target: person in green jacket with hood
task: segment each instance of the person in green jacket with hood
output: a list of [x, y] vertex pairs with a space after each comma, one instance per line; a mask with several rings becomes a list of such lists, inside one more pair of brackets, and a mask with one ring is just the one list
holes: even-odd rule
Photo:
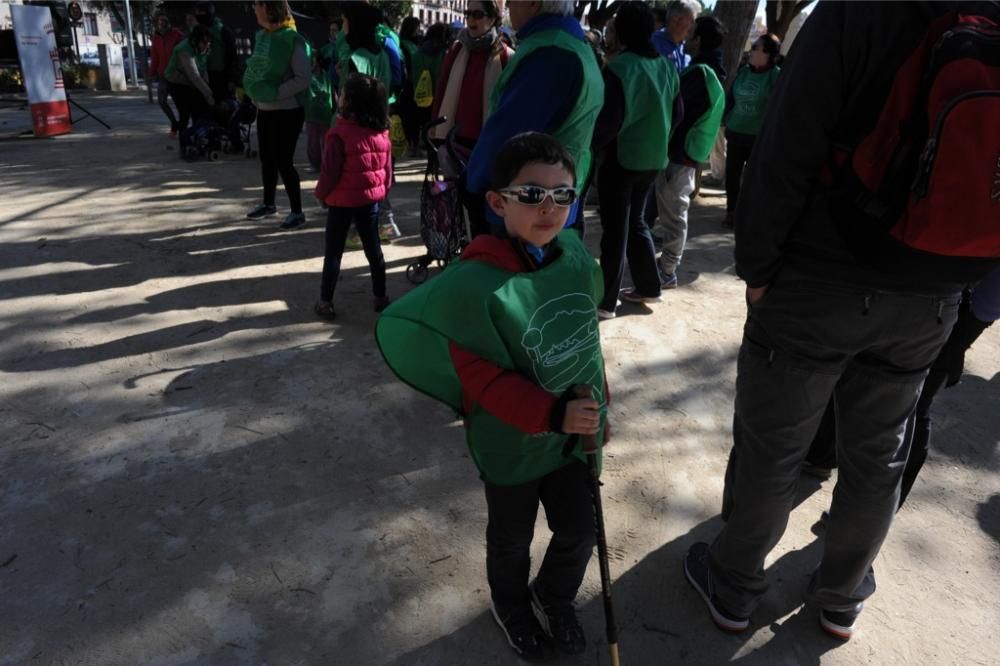
[[206, 66], [209, 84], [216, 99], [221, 101], [232, 95], [238, 81], [238, 58], [234, 33], [215, 15], [215, 8], [213, 2], [197, 2], [194, 14], [198, 24], [208, 28], [212, 36], [211, 48], [208, 54]]
[[[609, 59], [605, 71], [605, 102], [597, 121], [593, 144], [594, 151], [603, 150], [604, 156], [598, 179], [603, 232], [601, 240], [601, 265], [604, 277], [604, 297], [597, 312], [602, 319], [614, 318], [619, 299], [646, 304], [660, 301], [660, 285], [652, 236], [642, 216], [646, 195], [654, 179], [668, 164], [667, 148], [672, 126], [672, 110], [679, 86], [677, 69], [658, 54], [650, 40], [654, 30], [654, 17], [648, 3], [632, 0], [621, 4], [616, 16], [617, 35], [623, 51]], [[626, 256], [634, 287], [621, 292]]]

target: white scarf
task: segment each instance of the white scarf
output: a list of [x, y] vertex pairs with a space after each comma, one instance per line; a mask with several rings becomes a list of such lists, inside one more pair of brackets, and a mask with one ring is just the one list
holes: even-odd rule
[[[431, 139], [445, 140], [449, 132], [454, 126], [454, 122], [469, 57], [469, 51], [464, 45], [460, 45], [450, 70], [438, 116], [444, 116], [447, 120], [430, 131]], [[484, 75], [482, 93], [483, 125], [489, 114], [489, 103], [492, 91], [503, 69], [503, 63], [501, 57], [501, 52], [505, 47], [502, 41], [498, 39], [488, 59]]]

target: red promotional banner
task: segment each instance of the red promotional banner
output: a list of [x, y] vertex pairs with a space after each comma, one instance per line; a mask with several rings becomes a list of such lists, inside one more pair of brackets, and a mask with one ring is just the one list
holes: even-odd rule
[[18, 52], [29, 102], [35, 136], [45, 137], [71, 132], [71, 120], [65, 92], [61, 66], [49, 8], [44, 6], [11, 5], [11, 10]]

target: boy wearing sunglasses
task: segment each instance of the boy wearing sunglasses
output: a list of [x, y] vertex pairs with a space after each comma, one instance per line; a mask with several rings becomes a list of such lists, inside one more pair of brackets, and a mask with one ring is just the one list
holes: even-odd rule
[[[607, 395], [596, 308], [602, 294], [601, 270], [574, 231], [561, 231], [575, 199], [575, 164], [567, 151], [552, 136], [525, 132], [510, 139], [498, 153], [487, 202], [505, 224], [493, 235], [480, 235], [467, 247], [460, 262], [390, 306], [377, 323], [376, 335], [385, 360], [403, 381], [450, 406], [464, 417], [470, 454], [484, 482], [488, 516], [486, 569], [491, 595], [491, 612], [511, 647], [525, 660], [546, 660], [558, 653], [581, 654], [586, 640], [575, 614], [574, 601], [594, 546], [594, 522], [588, 470], [580, 436], [595, 435], [600, 443], [605, 437]], [[530, 583], [530, 548], [540, 501], [553, 535], [536, 578]], [[580, 387], [592, 397], [577, 398]]]

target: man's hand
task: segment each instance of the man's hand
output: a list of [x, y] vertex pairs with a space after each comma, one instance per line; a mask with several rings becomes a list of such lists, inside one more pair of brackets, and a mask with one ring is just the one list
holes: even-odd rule
[[759, 301], [764, 296], [770, 285], [764, 285], [759, 287], [753, 287], [747, 286], [746, 293], [747, 302], [752, 305]]
[[572, 400], [567, 403], [562, 428], [563, 433], [572, 434], [591, 435], [596, 434], [599, 428], [600, 420], [599, 404], [591, 398], [581, 398]]

